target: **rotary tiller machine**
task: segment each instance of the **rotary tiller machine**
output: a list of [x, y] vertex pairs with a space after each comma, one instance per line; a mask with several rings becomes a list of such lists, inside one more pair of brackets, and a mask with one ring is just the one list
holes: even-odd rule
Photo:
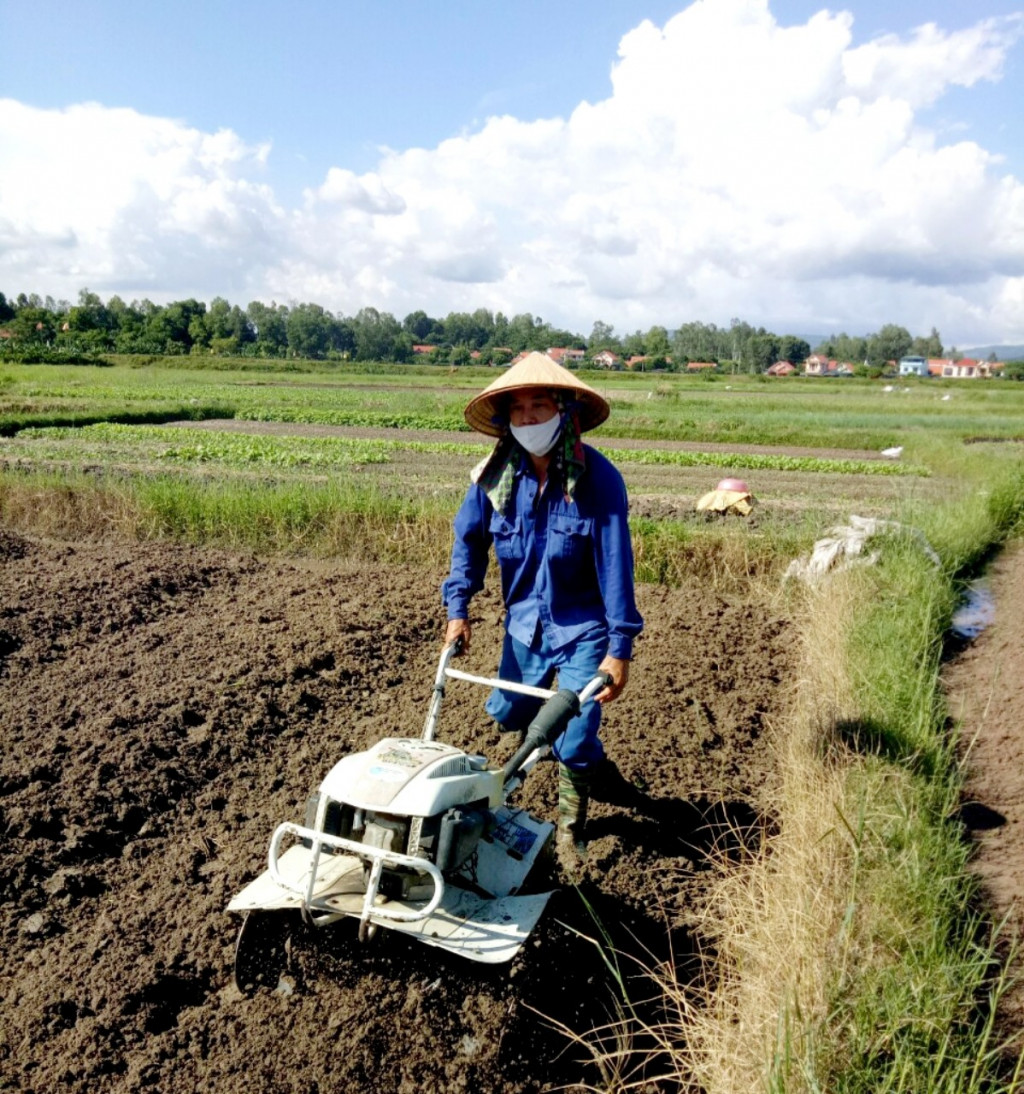
[[[480, 963], [508, 962], [519, 950], [541, 916], [552, 892], [524, 894], [520, 891], [555, 827], [510, 804], [511, 797], [575, 714], [605, 686], [609, 677], [599, 673], [578, 693], [568, 690], [553, 691], [473, 675], [449, 667], [459, 647], [453, 644], [442, 651], [425, 726], [419, 737], [387, 737], [369, 749], [344, 757], [330, 770], [308, 803], [305, 824], [282, 822], [270, 838], [267, 870], [231, 899], [227, 910], [244, 914], [236, 945], [235, 982], [244, 993], [277, 985], [286, 963], [289, 933], [298, 916], [311, 928], [322, 928], [346, 918], [358, 919], [358, 938], [365, 942], [381, 927], [397, 931]], [[486, 758], [434, 740], [446, 683], [451, 678], [545, 699], [513, 757], [502, 767], [491, 766]]]

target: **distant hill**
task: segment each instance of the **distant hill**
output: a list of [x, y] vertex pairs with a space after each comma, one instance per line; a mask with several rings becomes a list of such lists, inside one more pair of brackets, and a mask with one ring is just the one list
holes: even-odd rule
[[983, 360], [987, 359], [990, 353], [994, 353], [998, 360], [1003, 361], [1024, 359], [1024, 345], [993, 345], [965, 348], [958, 350], [960, 356]]

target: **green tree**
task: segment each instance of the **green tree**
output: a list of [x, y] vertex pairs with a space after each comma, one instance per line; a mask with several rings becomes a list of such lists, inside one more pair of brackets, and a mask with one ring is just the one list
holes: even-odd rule
[[242, 348], [255, 340], [254, 330], [246, 313], [236, 305], [232, 306], [223, 297], [215, 297], [201, 321], [193, 323], [193, 343], [211, 348], [212, 352], [219, 354], [233, 354], [241, 352]]
[[423, 310], [418, 310], [406, 316], [402, 322], [403, 330], [410, 334], [414, 341], [418, 343], [427, 343], [434, 331], [438, 321], [428, 316]]
[[362, 360], [383, 361], [408, 360], [411, 355], [411, 339], [398, 322], [390, 313], [379, 311], [371, 306], [360, 310], [350, 323], [354, 334], [356, 358]]
[[809, 344], [804, 340], [792, 335], [782, 335], [778, 341], [778, 356], [780, 360], [786, 360], [795, 365], [799, 365], [807, 359], [811, 352]]
[[493, 342], [495, 346], [508, 346], [509, 322], [508, 318], [501, 312], [496, 312], [494, 319], [494, 325]]
[[639, 329], [622, 338], [618, 346], [606, 347], [601, 348], [611, 348], [616, 352], [620, 352], [626, 357], [639, 356], [646, 355], [646, 340], [644, 334]]
[[593, 325], [586, 349], [592, 354], [603, 349], [610, 349], [617, 352], [622, 348], [618, 338], [614, 335], [614, 326], [597, 319]]
[[285, 322], [289, 355], [297, 357], [316, 360], [325, 358], [331, 346], [332, 317], [322, 306], [312, 303], [300, 303], [291, 308]]
[[731, 356], [728, 332], [720, 329], [713, 323], [689, 322], [679, 326], [672, 337], [672, 350], [674, 358], [678, 361], [720, 361]]
[[671, 354], [671, 347], [667, 329], [661, 326], [653, 326], [647, 333], [644, 340], [645, 353], [649, 358], [664, 360]]
[[15, 341], [24, 344], [50, 344], [55, 336], [56, 320], [52, 312], [40, 306], [27, 305], [18, 308], [17, 312], [7, 325]]
[[844, 332], [838, 335], [833, 335], [816, 347], [814, 352], [842, 362], [863, 365], [868, 356], [868, 338], [861, 336], [850, 336]]
[[79, 295], [78, 304], [69, 310], [65, 321], [69, 331], [79, 333], [90, 331], [111, 332], [115, 327], [115, 321], [99, 296], [84, 288]]
[[764, 373], [779, 357], [779, 342], [776, 336], [767, 332], [762, 328], [756, 333], [749, 336], [743, 346], [741, 361], [748, 370], [753, 373]]
[[851, 336], [843, 335], [836, 346], [835, 356], [842, 361], [859, 364], [868, 360], [869, 351], [868, 346], [868, 338], [864, 336]]
[[260, 301], [251, 301], [246, 309], [248, 321], [254, 334], [256, 350], [260, 356], [273, 357], [284, 356], [288, 346], [287, 321], [289, 310], [286, 306], [278, 306], [275, 301], [268, 305]]
[[148, 316], [146, 335], [162, 348], [162, 352], [173, 353], [190, 353], [193, 342], [192, 325], [194, 320], [201, 322], [206, 310], [206, 305], [194, 299], [190, 299], [171, 303], [163, 308], [158, 308]]
[[938, 330], [933, 326], [930, 335], [926, 337], [918, 337], [913, 340], [910, 353], [927, 358], [941, 358], [943, 354], [943, 346]]
[[443, 322], [445, 340], [453, 345], [465, 345], [473, 349], [480, 349], [493, 337], [494, 325], [493, 316], [485, 309], [479, 309], [473, 313], [448, 313]]
[[537, 331], [541, 324], [540, 319], [535, 320], [531, 313], [522, 313], [515, 316], [508, 322], [507, 335], [507, 343], [512, 350], [517, 353], [527, 349], [547, 348], [536, 345]]
[[872, 366], [883, 367], [890, 362], [897, 362], [910, 351], [913, 340], [906, 328], [893, 324], [887, 324], [868, 339], [867, 358]]

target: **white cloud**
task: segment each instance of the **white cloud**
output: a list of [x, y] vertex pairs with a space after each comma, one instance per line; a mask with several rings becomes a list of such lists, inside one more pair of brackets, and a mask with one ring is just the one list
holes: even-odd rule
[[60, 111], [37, 110], [8, 99], [0, 101], [0, 272], [9, 291], [36, 291], [74, 297], [79, 288], [126, 288], [161, 296], [180, 292], [217, 294], [242, 287], [252, 262], [268, 262], [283, 243], [284, 212], [275, 203], [271, 189], [258, 180], [270, 149], [247, 146], [227, 129], [209, 135], [167, 119], [147, 117], [127, 109], [108, 109], [91, 102]]
[[421, 306], [432, 314], [481, 306], [534, 313], [585, 333], [598, 317], [624, 330], [696, 319], [726, 323], [733, 316], [804, 331], [868, 331], [893, 320], [921, 332], [936, 324], [949, 340], [1024, 340], [1024, 184], [1001, 170], [997, 158], [967, 138], [949, 144], [922, 122], [922, 112], [950, 90], [996, 79], [1022, 30], [1022, 19], [986, 19], [958, 32], [929, 25], [855, 46], [850, 13], [822, 11], [801, 25], [781, 26], [765, 0], [697, 0], [660, 28], [646, 21], [622, 37], [607, 99], [580, 103], [570, 116], [529, 122], [503, 115], [433, 148], [383, 152], [375, 171], [360, 175], [336, 166], [291, 210], [281, 209], [265, 179], [269, 153], [226, 131], [207, 135], [173, 121], [86, 104], [55, 113], [0, 100], [0, 280], [8, 289], [74, 296], [81, 286], [150, 295], [315, 300], [347, 315], [368, 304], [402, 315]]

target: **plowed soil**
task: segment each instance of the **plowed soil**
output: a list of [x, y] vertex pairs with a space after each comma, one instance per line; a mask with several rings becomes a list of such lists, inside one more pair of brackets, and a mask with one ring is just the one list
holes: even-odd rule
[[[231, 896], [264, 868], [267, 839], [277, 822], [302, 819], [306, 795], [338, 758], [385, 735], [420, 733], [441, 644], [440, 573], [270, 561], [169, 545], [77, 544], [31, 540], [0, 531], [0, 892], [3, 938], [0, 1021], [0, 1089], [34, 1092], [325, 1092], [540, 1091], [599, 1079], [585, 1051], [555, 1026], [583, 1035], [613, 1015], [616, 990], [592, 938], [604, 930], [617, 946], [655, 961], [673, 958], [685, 984], [715, 852], [741, 854], [744, 837], [762, 825], [774, 773], [765, 731], [787, 704], [787, 624], [764, 607], [698, 586], [639, 590], [646, 627], [628, 690], [606, 710], [604, 740], [627, 780], [644, 791], [633, 802], [595, 805], [588, 879], [578, 891], [562, 884], [530, 941], [512, 964], [489, 969], [385, 932], [360, 945], [346, 923], [295, 941], [290, 968], [277, 990], [244, 997], [232, 983], [233, 947], [239, 921], [224, 910]], [[500, 761], [512, 750], [482, 714], [483, 690], [451, 685], [438, 736]], [[501, 633], [499, 599], [490, 588], [477, 598], [471, 671], [493, 672]], [[556, 795], [554, 766], [541, 763], [524, 789], [523, 804], [553, 819]], [[646, 983], [625, 963], [627, 986], [641, 1013], [656, 1014]]]

